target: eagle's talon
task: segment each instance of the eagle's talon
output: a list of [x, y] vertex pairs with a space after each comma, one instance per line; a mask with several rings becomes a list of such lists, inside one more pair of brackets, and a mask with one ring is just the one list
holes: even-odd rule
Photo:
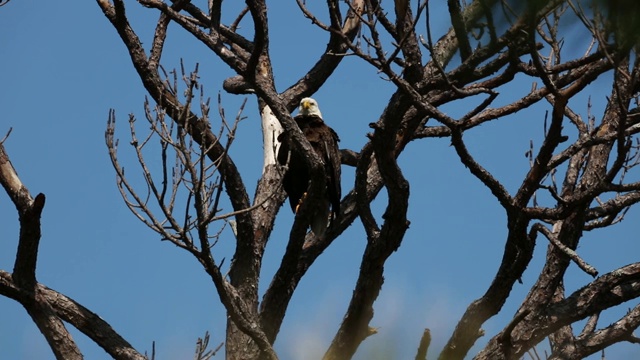
[[294, 213], [297, 214], [300, 206], [301, 206], [303, 202], [306, 198], [307, 194], [307, 192], [304, 192], [302, 196], [298, 202], [299, 203], [295, 206], [295, 210]]

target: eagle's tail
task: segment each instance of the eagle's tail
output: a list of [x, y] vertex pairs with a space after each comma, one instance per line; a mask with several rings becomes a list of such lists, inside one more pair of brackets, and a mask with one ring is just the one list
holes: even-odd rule
[[317, 210], [313, 216], [310, 226], [312, 231], [316, 237], [323, 237], [329, 224], [329, 220], [331, 216], [330, 209], [330, 204], [328, 200], [324, 200], [318, 205]]

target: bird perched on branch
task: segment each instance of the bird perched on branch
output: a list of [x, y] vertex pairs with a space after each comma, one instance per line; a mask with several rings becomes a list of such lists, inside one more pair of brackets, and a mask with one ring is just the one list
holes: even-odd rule
[[[340, 182], [341, 170], [341, 160], [338, 145], [339, 138], [335, 131], [326, 125], [322, 117], [317, 101], [311, 98], [303, 98], [300, 103], [299, 112], [294, 118], [298, 126], [312, 147], [323, 163], [326, 187], [325, 196], [320, 203], [312, 212], [311, 230], [317, 236], [323, 236], [330, 221], [336, 218], [339, 211], [341, 196], [341, 186]], [[277, 156], [278, 162], [282, 165], [287, 165], [283, 179], [283, 186], [288, 196], [292, 210], [296, 213], [299, 206], [305, 199], [307, 190], [310, 180], [310, 172], [305, 163], [305, 155], [292, 150], [290, 144], [290, 138], [286, 133], [282, 133], [277, 139], [282, 143]]]

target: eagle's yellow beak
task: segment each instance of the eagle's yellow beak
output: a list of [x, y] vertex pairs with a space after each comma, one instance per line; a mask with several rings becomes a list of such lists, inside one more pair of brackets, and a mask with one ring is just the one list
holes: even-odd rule
[[308, 110], [311, 106], [311, 102], [306, 100], [301, 102], [301, 108], [305, 110]]

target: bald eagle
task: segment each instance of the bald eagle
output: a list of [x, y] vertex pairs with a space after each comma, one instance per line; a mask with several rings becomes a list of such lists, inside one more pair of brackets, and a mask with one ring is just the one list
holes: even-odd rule
[[[326, 230], [330, 220], [334, 220], [339, 213], [341, 194], [340, 178], [341, 174], [341, 160], [338, 145], [339, 138], [335, 131], [326, 125], [323, 119], [316, 100], [309, 98], [303, 98], [300, 103], [299, 112], [294, 118], [298, 126], [317, 154], [323, 162], [326, 187], [326, 196], [312, 213], [311, 230], [317, 236], [322, 236]], [[292, 210], [296, 213], [299, 206], [304, 200], [310, 179], [309, 170], [305, 164], [304, 155], [292, 151], [289, 143], [290, 139], [286, 133], [281, 133], [277, 139], [282, 143], [276, 158], [281, 165], [287, 165], [283, 178], [283, 187], [288, 196]]]

